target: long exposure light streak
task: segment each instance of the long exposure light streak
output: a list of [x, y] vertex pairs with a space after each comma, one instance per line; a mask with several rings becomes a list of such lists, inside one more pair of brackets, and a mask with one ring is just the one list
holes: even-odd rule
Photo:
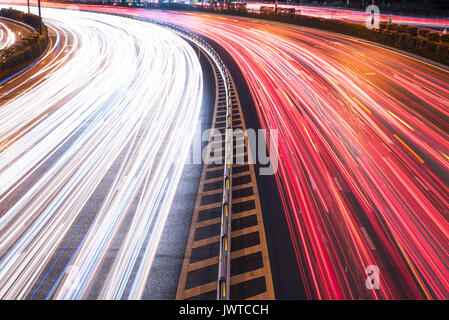
[[14, 44], [16, 41], [20, 40], [20, 35], [25, 35], [30, 31], [17, 25], [6, 21], [1, 19], [0, 20], [0, 50], [4, 49]]
[[[337, 19], [357, 23], [365, 23], [367, 18], [372, 14], [369, 12], [340, 8], [332, 8], [294, 5], [281, 4], [277, 7], [293, 8], [300, 12], [303, 15], [328, 19]], [[443, 18], [425, 17], [391, 14], [384, 12], [379, 15], [380, 21], [391, 21], [395, 23], [414, 25], [426, 27], [441, 28], [449, 28], [449, 18]], [[255, 2], [257, 3], [248, 3], [246, 7], [250, 10], [259, 11], [261, 6], [274, 7], [274, 4], [265, 4]], [[372, 3], [368, 2], [367, 6]]]
[[[129, 13], [142, 15], [179, 24], [216, 41], [234, 58], [249, 85], [262, 127], [279, 129], [279, 170], [276, 176], [301, 270], [309, 298], [336, 299], [449, 298], [449, 160], [449, 74], [447, 70], [379, 46], [340, 35], [264, 21], [260, 22], [240, 18], [193, 13], [180, 14], [151, 11], [138, 11], [127, 9]], [[365, 285], [366, 267], [377, 265], [381, 273], [380, 290], [368, 290]]]
[[15, 42], [17, 38], [15, 33], [4, 23], [0, 20], [0, 50], [1, 50], [11, 45]]
[[[350, 22], [366, 24], [366, 19], [371, 16], [369, 12], [340, 8], [332, 8], [294, 5], [288, 4], [279, 4], [278, 7], [295, 8], [297, 12], [303, 15], [328, 19], [335, 19], [344, 20]], [[409, 15], [402, 15], [390, 14], [387, 12], [381, 12], [378, 18], [382, 21], [391, 21], [394, 23], [405, 24], [431, 28], [445, 29], [449, 29], [449, 19], [447, 18], [426, 17]], [[122, 8], [114, 6], [101, 6], [97, 5], [93, 7], [85, 4], [76, 4], [77, 7], [91, 10], [112, 11], [118, 12], [122, 10], [125, 11], [129, 8]], [[261, 3], [255, 2], [253, 3], [247, 3], [247, 9], [255, 12], [259, 12], [261, 6], [274, 7], [274, 3]], [[42, 2], [43, 7], [44, 6], [55, 8], [63, 8], [68, 6], [68, 4], [57, 3], [53, 2]], [[7, 2], [15, 4], [26, 4], [26, 1], [22, 0], [2, 0], [1, 2]], [[138, 10], [133, 13], [140, 11]]]
[[[339, 299], [449, 298], [449, 73], [446, 69], [392, 50], [342, 35], [266, 21], [254, 21], [244, 18], [198, 13], [182, 13], [97, 6], [79, 6], [84, 9], [143, 16], [175, 23], [210, 38], [224, 48], [236, 62], [249, 86], [261, 125], [265, 129], [277, 129], [279, 133], [279, 168], [276, 177], [305, 287], [310, 298]], [[370, 290], [365, 287], [366, 268], [372, 265], [380, 267], [380, 290]]]
[[[141, 296], [155, 252], [189, 149], [202, 101], [202, 71], [194, 49], [178, 36], [155, 25], [115, 16], [53, 9], [45, 9], [44, 18], [52, 36], [52, 48], [45, 58], [18, 81], [14, 80], [1, 86], [0, 125], [0, 299], [49, 298], [66, 299], [93, 297], [105, 299], [137, 298]], [[105, 274], [108, 281], [98, 281]]]

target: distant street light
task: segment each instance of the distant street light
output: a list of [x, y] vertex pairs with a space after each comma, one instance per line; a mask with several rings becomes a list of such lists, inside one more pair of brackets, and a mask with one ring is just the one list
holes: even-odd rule
[[30, 2], [31, 1], [27, 0], [28, 12], [29, 14], [30, 12]]

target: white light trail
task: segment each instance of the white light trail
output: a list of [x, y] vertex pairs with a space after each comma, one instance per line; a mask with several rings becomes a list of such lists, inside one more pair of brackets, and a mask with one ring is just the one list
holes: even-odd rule
[[[175, 193], [198, 119], [202, 98], [202, 73], [198, 58], [189, 44], [173, 33], [151, 24], [115, 16], [45, 8], [44, 20], [55, 35], [54, 47], [62, 47], [49, 65], [41, 67], [33, 77], [45, 75], [45, 79], [31, 84], [15, 98], [0, 104], [0, 299], [24, 299], [34, 292], [47, 264], [52, 264], [67, 239], [67, 234], [91, 208], [95, 218], [89, 228], [78, 233], [84, 239], [71, 258], [67, 270], [76, 270], [76, 277], [66, 272], [57, 277], [46, 279], [53, 288], [47, 296], [59, 299], [87, 298], [109, 253], [118, 250], [115, 260], [107, 262], [110, 270], [99, 296], [105, 299], [138, 298], [142, 295], [158, 242]], [[0, 87], [0, 97], [16, 89]], [[32, 178], [32, 183], [24, 190], [22, 184]], [[43, 171], [42, 166], [46, 160], [50, 162]], [[179, 137], [178, 132], [191, 132]], [[119, 238], [120, 248], [115, 247]]]

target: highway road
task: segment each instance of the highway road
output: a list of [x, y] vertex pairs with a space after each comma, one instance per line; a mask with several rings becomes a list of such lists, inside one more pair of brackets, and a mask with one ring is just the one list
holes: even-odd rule
[[198, 119], [202, 98], [202, 70], [195, 52], [189, 44], [172, 33], [152, 24], [114, 16], [63, 10], [45, 9], [44, 20], [50, 29], [51, 47], [45, 57], [19, 76], [0, 85], [0, 224], [0, 299], [58, 299], [95, 298], [106, 299], [139, 298], [143, 291], [163, 227], [175, 193]]
[[[228, 52], [239, 68], [249, 88], [261, 127], [279, 130], [279, 169], [275, 178], [281, 198], [285, 219], [280, 211], [264, 212], [273, 221], [287, 219], [301, 278], [308, 298], [325, 299], [346, 299], [449, 298], [449, 73], [446, 68], [391, 49], [345, 36], [273, 22], [201, 13], [182, 13], [95, 6], [79, 6], [85, 9], [143, 16], [175, 23], [209, 38]], [[366, 288], [367, 268], [376, 265], [380, 272], [380, 286], [376, 290]]]
[[18, 31], [14, 33], [14, 29], [15, 25], [4, 20], [0, 20], [0, 50], [1, 50], [15, 43], [19, 37], [19, 35]]
[[[237, 63], [249, 87], [262, 128], [279, 129], [279, 169], [276, 179], [308, 298], [339, 299], [449, 298], [449, 72], [444, 68], [380, 46], [348, 37], [320, 31], [264, 21], [253, 21], [242, 18], [195, 13], [173, 13], [127, 10], [133, 13], [178, 24], [206, 36], [224, 48]], [[370, 290], [366, 288], [367, 267], [377, 265], [380, 272], [380, 289]]]

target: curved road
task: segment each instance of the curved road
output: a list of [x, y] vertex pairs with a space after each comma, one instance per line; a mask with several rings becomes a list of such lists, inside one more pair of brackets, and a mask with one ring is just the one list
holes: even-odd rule
[[4, 49], [15, 43], [19, 37], [19, 34], [18, 29], [15, 33], [14, 30], [15, 25], [11, 23], [4, 20], [0, 19], [0, 50]]
[[[194, 13], [122, 10], [178, 24], [208, 37], [223, 47], [237, 63], [249, 86], [262, 128], [279, 129], [279, 170], [276, 177], [306, 291], [310, 298], [338, 299], [449, 298], [449, 72], [445, 69], [383, 47], [341, 35], [265, 21], [253, 21], [242, 18]], [[380, 285], [378, 290], [367, 289], [365, 281], [372, 265], [379, 267]]]
[[44, 16], [53, 39], [48, 54], [28, 70], [0, 87], [0, 261], [0, 299], [49, 298], [138, 298], [142, 293], [165, 221], [186, 159], [200, 110], [202, 93], [202, 72], [197, 56], [191, 46], [179, 37], [155, 25], [124, 18], [98, 14], [47, 9]]
[[30, 27], [26, 27], [17, 23], [12, 23], [9, 19], [5, 19], [0, 17], [0, 51], [12, 45], [28, 34], [32, 31]]
[[[444, 68], [393, 50], [345, 36], [272, 22], [199, 13], [182, 13], [95, 6], [79, 6], [84, 9], [139, 15], [175, 23], [206, 36], [224, 48], [237, 63], [250, 89], [261, 126], [279, 131], [279, 169], [276, 177], [304, 285], [309, 298], [340, 299], [449, 298], [449, 72]], [[366, 283], [367, 274], [377, 267], [380, 272], [379, 289], [367, 289]], [[283, 219], [278, 212], [269, 212], [273, 216]]]

